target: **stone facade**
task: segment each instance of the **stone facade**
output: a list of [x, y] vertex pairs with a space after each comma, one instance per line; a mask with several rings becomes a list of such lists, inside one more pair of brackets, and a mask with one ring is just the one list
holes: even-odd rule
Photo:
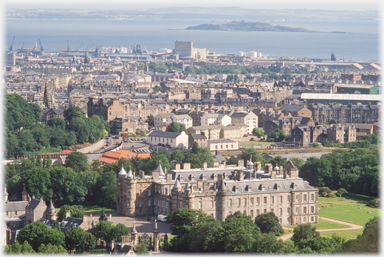
[[176, 168], [166, 173], [159, 164], [157, 170], [152, 172], [152, 176], [146, 176], [143, 171], [139, 171], [139, 176], [135, 176], [131, 170], [127, 174], [123, 168], [117, 178], [117, 213], [128, 216], [161, 214], [166, 215], [179, 208], [200, 209], [213, 217], [222, 221], [229, 215], [239, 211], [254, 218], [261, 213], [274, 212], [279, 219], [280, 225], [307, 224], [316, 224], [318, 219], [318, 189], [312, 187], [305, 181], [298, 177], [298, 170], [290, 160], [282, 167], [272, 168], [272, 164], [266, 164], [265, 169], [261, 171], [261, 163], [248, 161], [247, 167], [242, 166], [244, 160], [239, 160], [239, 166], [225, 166], [208, 168], [205, 162], [203, 168], [191, 169], [190, 163], [184, 163], [182, 170], [180, 164], [176, 164]]

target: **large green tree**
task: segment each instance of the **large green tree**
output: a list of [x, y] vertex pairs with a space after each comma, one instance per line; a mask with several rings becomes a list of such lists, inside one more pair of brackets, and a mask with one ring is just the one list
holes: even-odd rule
[[69, 229], [68, 229], [65, 235], [65, 242], [67, 249], [72, 251], [81, 252], [84, 250], [88, 252], [94, 249], [96, 245], [96, 239], [93, 235], [89, 233], [84, 231], [82, 228], [78, 227], [74, 227]]
[[79, 152], [73, 152], [67, 156], [65, 164], [68, 167], [72, 168], [75, 172], [79, 172], [84, 171], [88, 169], [88, 158], [86, 154]]
[[281, 129], [277, 128], [276, 128], [272, 131], [271, 131], [267, 139], [268, 142], [280, 142], [284, 140], [287, 136]]
[[264, 233], [272, 233], [276, 235], [277, 236], [283, 233], [284, 233], [284, 231], [281, 226], [279, 222], [278, 217], [273, 213], [275, 212], [270, 212], [268, 213], [256, 215], [258, 216], [255, 218], [255, 222], [258, 227], [259, 227], [261, 232]]
[[307, 240], [316, 238], [320, 236], [320, 233], [316, 231], [316, 227], [313, 227], [309, 224], [300, 224], [295, 228], [294, 229], [292, 239], [296, 246], [301, 240]]
[[5, 252], [8, 254], [32, 254], [36, 253], [36, 252], [28, 242], [29, 241], [24, 241], [21, 245], [18, 241], [14, 244], [5, 246]]
[[17, 238], [17, 241], [22, 244], [26, 241], [31, 245], [33, 249], [37, 252], [40, 245], [45, 244], [46, 245], [50, 243], [57, 246], [64, 246], [64, 239], [65, 237], [63, 233], [56, 230], [50, 228], [45, 224], [38, 221], [27, 225], [23, 228], [20, 231]]

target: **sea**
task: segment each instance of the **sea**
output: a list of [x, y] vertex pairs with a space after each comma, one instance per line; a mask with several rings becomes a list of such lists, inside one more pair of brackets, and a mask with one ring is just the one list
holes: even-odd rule
[[217, 54], [236, 54], [240, 51], [246, 52], [251, 51], [260, 52], [265, 56], [283, 56], [330, 59], [332, 52], [339, 59], [353, 61], [374, 61], [380, 59], [380, 36], [378, 22], [373, 21], [368, 23], [356, 21], [356, 25], [347, 24], [318, 23], [307, 21], [303, 24], [294, 23], [282, 25], [286, 26], [301, 27], [321, 32], [301, 32], [221, 31], [186, 30], [187, 27], [210, 23], [210, 20], [188, 19], [157, 19], [109, 20], [75, 20], [7, 19], [4, 21], [5, 27], [5, 39], [4, 43], [5, 51], [10, 47], [14, 38], [13, 49], [28, 48], [33, 48], [36, 42], [40, 41], [45, 51], [51, 51], [66, 50], [68, 45], [70, 50], [91, 49], [98, 47], [132, 47], [140, 44], [142, 50], [149, 52], [157, 52], [162, 48], [174, 49], [175, 41], [192, 41], [194, 47], [204, 48]]

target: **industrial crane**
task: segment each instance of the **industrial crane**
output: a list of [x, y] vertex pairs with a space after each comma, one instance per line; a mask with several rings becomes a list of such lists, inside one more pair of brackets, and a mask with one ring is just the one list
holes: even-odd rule
[[12, 42], [12, 43], [9, 49], [9, 51], [12, 51], [15, 38], [15, 35]]
[[41, 43], [40, 39], [38, 39], [40, 47], [41, 52], [45, 51], [44, 50], [44, 49]]

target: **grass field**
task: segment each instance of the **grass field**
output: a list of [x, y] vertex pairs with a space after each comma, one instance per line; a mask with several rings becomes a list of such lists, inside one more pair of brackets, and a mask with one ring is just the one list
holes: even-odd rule
[[[84, 210], [86, 211], [83, 213], [87, 215], [92, 214], [101, 214], [102, 212], [103, 207], [97, 206], [98, 205], [95, 205], [91, 206], [84, 206]], [[116, 209], [106, 208], [104, 207], [105, 214], [106, 213], [116, 213]], [[55, 208], [57, 214], [60, 210], [60, 208]]]
[[330, 237], [334, 234], [338, 235], [342, 237], [345, 237], [347, 240], [356, 239], [357, 236], [362, 234], [363, 233], [363, 229], [355, 229], [353, 230], [348, 230], [338, 231], [320, 232], [320, 236], [329, 237]]
[[366, 206], [366, 201], [356, 200], [349, 198], [349, 199], [342, 197], [331, 198], [323, 197], [319, 197], [319, 206], [320, 208], [318, 212], [319, 216], [334, 219], [364, 226], [367, 221], [374, 217], [379, 215], [379, 209]]
[[[332, 229], [345, 228], [349, 228], [350, 226], [345, 225], [329, 221], [320, 219], [318, 221], [319, 224], [313, 225], [317, 229]], [[286, 226], [289, 228], [294, 228], [297, 226]]]

